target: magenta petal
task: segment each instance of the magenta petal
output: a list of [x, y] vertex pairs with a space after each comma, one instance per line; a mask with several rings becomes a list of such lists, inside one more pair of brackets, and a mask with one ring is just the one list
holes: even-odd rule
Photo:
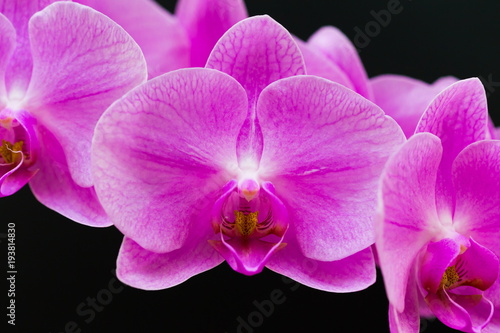
[[16, 35], [16, 47], [12, 58], [8, 65], [8, 69], [6, 75], [6, 86], [9, 91], [15, 91], [15, 94], [24, 95], [28, 86], [32, 74], [33, 62], [30, 50], [30, 40], [28, 30], [28, 23], [30, 19], [34, 14], [57, 0], [27, 0], [5, 1], [0, 2], [0, 12], [7, 17], [15, 28]]
[[306, 69], [307, 74], [322, 77], [334, 82], [338, 83], [350, 89], [355, 91], [355, 88], [353, 84], [350, 80], [347, 74], [343, 72], [337, 64], [329, 60], [323, 53], [316, 50], [308, 44], [296, 38], [296, 41], [302, 53]]
[[338, 29], [332, 26], [328, 26], [320, 29], [311, 36], [307, 43], [308, 45], [322, 53], [332, 62], [336, 64], [348, 77], [354, 86], [354, 91], [371, 100], [373, 99], [373, 93], [371, 90], [366, 72], [356, 49], [347, 37]]
[[491, 135], [493, 139], [498, 139], [496, 140], [500, 139], [500, 127], [497, 127], [491, 130]]
[[[37, 121], [26, 110], [19, 110], [12, 112], [8, 109], [3, 109], [8, 119], [15, 115], [15, 122], [19, 123], [16, 129], [8, 130], [0, 126], [0, 140], [10, 141], [12, 143], [19, 141], [23, 141], [23, 146], [28, 148], [13, 154], [20, 154], [21, 160], [14, 166], [11, 164], [0, 164], [0, 197], [11, 195], [15, 193], [30, 181], [30, 180], [38, 171], [37, 167], [33, 165], [33, 161], [36, 161], [38, 155], [39, 143], [35, 132], [35, 128]], [[14, 136], [9, 138], [9, 134]]]
[[196, 67], [204, 67], [209, 56], [214, 46], [223, 34], [236, 23], [244, 19], [248, 16], [244, 2], [241, 0], [180, 0], [177, 4], [175, 13], [179, 21], [186, 31], [189, 37], [191, 44], [191, 66]]
[[246, 90], [249, 102], [249, 109], [248, 116], [244, 123], [238, 136], [237, 147], [238, 164], [241, 169], [251, 169], [255, 170], [258, 168], [263, 146], [262, 135], [258, 119], [255, 114], [255, 108], [258, 96], [267, 85], [279, 79], [295, 75], [305, 74], [305, 68], [300, 50], [290, 34], [278, 23], [268, 16], [256, 16], [241, 21], [228, 30], [221, 38], [215, 46], [207, 62], [206, 67], [216, 69], [226, 73], [235, 78]]
[[5, 105], [6, 87], [5, 82], [6, 70], [12, 55], [14, 51], [16, 39], [16, 33], [14, 28], [9, 20], [5, 16], [0, 13], [0, 108], [3, 108]]
[[407, 286], [405, 294], [404, 310], [398, 311], [395, 306], [389, 303], [389, 325], [391, 333], [401, 332], [408, 333], [416, 333], [420, 332], [419, 299], [419, 292], [414, 277], [410, 275], [410, 279], [407, 283]]
[[475, 333], [480, 333], [482, 328], [487, 325], [493, 313], [493, 303], [481, 295], [455, 295], [451, 293], [454, 291], [448, 291], [442, 289], [436, 294], [431, 293], [427, 295], [426, 300], [430, 308], [438, 319], [446, 325], [450, 327], [464, 332]]
[[167, 253], [159, 253], [151, 252], [141, 247], [131, 239], [125, 237], [121, 246], [117, 261], [117, 277], [124, 283], [137, 288], [148, 290], [156, 290], [168, 288], [179, 284], [193, 276], [210, 269], [220, 264], [224, 259], [207, 243], [206, 239], [201, 239], [197, 237], [193, 237], [187, 241], [183, 247], [177, 250]]
[[71, 174], [77, 184], [88, 187], [92, 185], [89, 159], [91, 140], [96, 122], [107, 107], [127, 91], [144, 81], [147, 75], [144, 58], [138, 46], [124, 30], [104, 15], [86, 6], [68, 2], [59, 2], [49, 6], [42, 11], [34, 15], [30, 21], [30, 37], [32, 45], [33, 63], [33, 74], [27, 94], [29, 110], [54, 134], [64, 150]]
[[31, 179], [38, 171], [37, 169], [33, 170], [29, 170], [25, 168], [21, 168], [24, 161], [24, 154], [21, 152], [19, 152], [22, 156], [18, 164], [13, 168], [0, 165], [0, 198], [14, 194], [30, 181]]
[[399, 127], [375, 105], [349, 89], [321, 78], [310, 76], [298, 76], [274, 82], [262, 92], [257, 108], [265, 143], [259, 174], [274, 184], [277, 194], [287, 206], [290, 216], [291, 226], [306, 257], [318, 260], [330, 261], [342, 259], [370, 246], [374, 240], [372, 220], [376, 206], [376, 188], [379, 176], [388, 157], [405, 138]]
[[188, 235], [202, 223], [210, 224], [210, 212], [227, 180], [234, 178], [237, 166], [235, 149], [236, 137], [247, 112], [247, 103], [245, 91], [235, 80], [226, 74], [214, 70], [197, 68], [173, 71], [149, 81], [131, 92], [111, 106], [99, 121], [95, 132], [92, 154], [94, 177], [96, 190], [103, 205], [118, 229], [149, 251], [167, 252], [180, 248]]
[[262, 182], [262, 190], [265, 191], [271, 202], [273, 215], [273, 223], [274, 233], [280, 236], [284, 234], [287, 230], [290, 222], [288, 210], [281, 200], [276, 196], [276, 189], [272, 183], [268, 182]]
[[256, 16], [241, 21], [228, 30], [221, 38], [215, 46], [207, 62], [206, 67], [216, 69], [232, 76], [244, 87], [247, 92], [251, 109], [254, 106], [262, 90], [271, 83], [282, 78], [297, 75], [305, 74], [305, 68], [300, 50], [290, 34], [285, 28], [268, 16]]
[[210, 243], [225, 259], [231, 267], [231, 268], [240, 273], [247, 275], [253, 275], [261, 272], [263, 268], [269, 259], [277, 251], [287, 244], [282, 243], [283, 237], [282, 237], [276, 242], [269, 242], [254, 238], [243, 239], [239, 238], [234, 238], [225, 240], [221, 234], [221, 241], [210, 241]]
[[448, 267], [451, 265], [454, 260], [460, 253], [462, 244], [453, 239], [445, 238], [436, 242], [430, 242], [427, 247], [423, 256], [419, 272], [422, 287], [428, 292], [433, 294], [437, 293], [442, 281], [443, 275]]
[[404, 76], [387, 74], [374, 77], [370, 81], [374, 94], [374, 102], [382, 108], [384, 112], [394, 118], [402, 128], [406, 136], [409, 137], [414, 134], [416, 128], [419, 121], [430, 102], [444, 89], [459, 80], [453, 77], [444, 77], [436, 81], [432, 84], [428, 84], [422, 81], [412, 78]]
[[456, 192], [456, 206], [454, 218], [454, 225], [457, 231], [465, 235], [470, 236], [479, 243], [500, 256], [500, 244], [498, 240], [500, 236], [500, 185], [500, 141], [492, 140], [490, 141], [479, 141], [468, 146], [458, 155], [453, 164], [452, 174], [454, 187]]
[[[486, 138], [488, 131], [488, 115], [486, 97], [484, 88], [479, 79], [475, 78], [460, 81], [451, 85], [438, 95], [431, 103], [422, 117], [415, 132], [429, 132], [439, 137], [443, 147], [443, 155], [438, 174], [436, 189], [436, 199], [438, 212], [441, 214], [450, 207], [454, 208], [454, 191], [452, 186], [451, 169], [453, 161], [460, 152], [469, 144]], [[444, 215], [443, 219], [450, 218]]]
[[410, 270], [420, 249], [433, 238], [435, 233], [439, 232], [441, 227], [435, 208], [434, 189], [438, 167], [441, 159], [442, 148], [439, 139], [430, 133], [415, 134], [389, 159], [381, 178], [380, 199], [381, 215], [376, 221], [376, 243], [380, 265], [383, 275], [389, 300], [398, 312], [403, 312], [406, 287]]
[[467, 285], [469, 285], [484, 291], [491, 287], [498, 278], [499, 265], [500, 263], [498, 257], [493, 252], [477, 243], [471, 237], [470, 242], [470, 246], [460, 257], [465, 272], [460, 277], [465, 281], [467, 281]]
[[305, 285], [316, 289], [334, 292], [352, 292], [365, 289], [375, 282], [376, 273], [373, 255], [370, 248], [365, 249], [341, 260], [335, 261], [320, 261], [305, 257], [296, 241], [291, 235], [285, 238], [286, 246], [273, 255], [266, 266], [273, 271], [291, 278]]
[[483, 329], [482, 333], [496, 333], [500, 331], [500, 279], [497, 279], [495, 283], [487, 290], [482, 294], [494, 304], [495, 308], [494, 312], [489, 324]]
[[147, 63], [149, 78], [152, 78], [169, 71], [190, 66], [189, 59], [189, 51], [190, 47], [188, 37], [186, 33], [177, 18], [164, 9], [156, 2], [152, 0], [127, 0], [126, 4], [121, 0], [77, 0], [76, 2], [89, 6], [104, 14], [120, 25], [139, 45], [143, 53]]
[[72, 220], [85, 225], [96, 227], [106, 227], [112, 224], [103, 209], [97, 198], [94, 187], [84, 188], [75, 183], [70, 174], [63, 150], [53, 135], [46, 129], [39, 125], [38, 132], [40, 143], [40, 153], [37, 162], [38, 173], [31, 179], [30, 184], [31, 189], [36, 198], [43, 204], [53, 210]]

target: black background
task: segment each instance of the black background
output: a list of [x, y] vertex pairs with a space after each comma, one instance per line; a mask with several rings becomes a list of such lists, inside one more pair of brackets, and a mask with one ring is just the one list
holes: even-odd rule
[[[267, 270], [255, 277], [247, 277], [234, 272], [224, 263], [212, 270], [192, 278], [179, 286], [166, 290], [151, 292], [125, 287], [115, 280], [112, 272], [121, 240], [121, 234], [114, 228], [96, 229], [77, 224], [38, 204], [27, 187], [11, 197], [0, 199], [0, 261], [3, 268], [6, 264], [6, 241], [7, 223], [16, 223], [17, 273], [16, 288], [16, 332], [72, 332], [71, 325], [86, 332], [238, 332], [238, 318], [257, 327], [251, 328], [255, 332], [285, 332], [298, 331], [321, 332], [388, 332], [387, 315], [387, 303], [380, 275], [376, 284], [365, 291], [351, 294], [333, 294], [285, 282], [281, 276]], [[370, 77], [385, 73], [404, 74], [430, 82], [441, 76], [452, 75], [461, 78], [476, 76], [490, 82], [487, 86], [491, 116], [498, 125], [500, 118], [500, 87], [495, 87], [494, 81], [500, 81], [500, 4], [496, 1], [435, 1], [401, 0], [402, 12], [391, 17], [391, 22], [364, 47], [360, 49], [360, 54]], [[304, 40], [322, 25], [336, 25], [352, 39], [355, 37], [355, 26], [364, 31], [366, 23], [375, 20], [370, 11], [379, 11], [387, 8], [388, 1], [327, 1], [247, 0], [249, 15], [268, 14]], [[270, 293], [280, 291], [282, 304], [275, 305], [271, 315], [258, 317], [255, 302], [269, 301]], [[88, 310], [82, 317], [75, 309], [89, 310], [88, 299], [99, 297], [107, 303], [92, 318]], [[452, 332], [437, 321], [425, 320], [421, 332]], [[172, 13], [176, 1], [164, 1], [163, 5]], [[4, 306], [0, 319], [7, 322]], [[1, 293], [6, 298], [7, 284]], [[110, 282], [115, 294], [110, 293]], [[251, 332], [247, 328], [240, 332]]]

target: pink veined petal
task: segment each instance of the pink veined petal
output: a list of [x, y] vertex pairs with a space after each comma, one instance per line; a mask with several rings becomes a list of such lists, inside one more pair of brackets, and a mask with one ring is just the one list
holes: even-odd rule
[[190, 67], [189, 56], [190, 48], [188, 36], [183, 28], [177, 18], [164, 9], [154, 1], [150, 0], [128, 0], [125, 5], [124, 0], [77, 0], [76, 2], [89, 6], [106, 15], [126, 30], [139, 45], [145, 57], [147, 63], [149, 79], [172, 70], [188, 67]]
[[16, 44], [16, 33], [14, 28], [11, 23], [0, 11], [0, 109], [3, 109], [5, 106], [6, 99], [5, 99], [7, 91], [6, 89], [5, 80], [6, 71], [10, 60], [15, 48]]
[[398, 311], [394, 305], [390, 303], [389, 306], [389, 325], [391, 333], [416, 333], [420, 332], [419, 299], [419, 293], [412, 269], [406, 288], [404, 304], [404, 310]]
[[384, 112], [395, 119], [401, 127], [408, 138], [415, 133], [415, 130], [419, 121], [430, 102], [444, 89], [459, 80], [453, 77], [443, 77], [431, 84], [409, 77], [398, 75], [384, 74], [369, 80], [374, 93], [374, 102], [382, 108]]
[[[148, 290], [158, 290], [172, 287], [181, 283], [195, 275], [199, 274], [212, 268], [223, 262], [223, 258], [219, 255], [217, 251], [210, 246], [207, 241], [208, 236], [205, 238], [199, 236], [190, 238], [182, 248], [166, 253], [157, 253], [146, 250], [129, 238], [125, 237], [121, 246], [117, 261], [117, 277], [124, 283], [133, 287]], [[211, 230], [205, 230], [205, 232], [211, 232]]]
[[465, 148], [457, 157], [454, 162], [452, 168], [453, 185], [456, 192], [456, 205], [454, 217], [454, 226], [458, 233], [472, 237], [479, 243], [500, 256], [500, 245], [498, 241], [500, 234], [500, 194], [499, 190], [500, 184], [500, 141], [494, 140], [488, 140], [474, 143]]
[[315, 49], [324, 54], [329, 60], [337, 65], [348, 77], [354, 86], [354, 91], [368, 99], [373, 100], [373, 93], [370, 86], [366, 72], [356, 49], [349, 39], [338, 29], [332, 26], [328, 26], [320, 29], [311, 36], [307, 42], [310, 47]]
[[376, 273], [373, 255], [371, 249], [367, 248], [343, 259], [335, 261], [321, 261], [308, 258], [302, 254], [302, 252], [293, 235], [289, 233], [285, 238], [284, 243], [288, 244], [284, 248], [276, 252], [270, 259], [266, 267], [278, 273], [291, 278], [307, 286], [317, 289], [332, 292], [351, 292], [363, 290], [375, 283]]
[[36, 13], [57, 0], [0, 0], [0, 12], [8, 18], [13, 25], [17, 36], [16, 41], [16, 46], [13, 57], [9, 63], [6, 75], [6, 84], [8, 91], [12, 91], [17, 95], [24, 95], [28, 86], [32, 74], [33, 62], [30, 49], [30, 42], [28, 34], [28, 23], [31, 17]]
[[30, 34], [33, 58], [33, 73], [27, 96], [27, 107], [55, 136], [60, 143], [66, 156], [71, 175], [78, 185], [88, 187], [92, 185], [89, 159], [91, 140], [96, 122], [107, 107], [126, 92], [146, 80], [146, 65], [140, 48], [122, 28], [102, 14], [86, 6], [68, 2], [60, 2], [51, 5], [33, 16], [30, 22]]
[[180, 248], [188, 235], [202, 223], [200, 216], [207, 217], [206, 223], [210, 225], [211, 210], [225, 184], [236, 176], [229, 172], [237, 170], [235, 147], [236, 136], [247, 112], [247, 101], [244, 89], [230, 76], [214, 70], [197, 68], [173, 71], [149, 81], [133, 90], [111, 106], [101, 118], [96, 128], [92, 152], [93, 173], [98, 196], [117, 228], [144, 248], [154, 252], [167, 252]]
[[257, 108], [265, 141], [259, 175], [273, 183], [276, 188], [277, 195], [286, 205], [290, 215], [291, 225], [305, 256], [317, 260], [329, 261], [342, 259], [370, 246], [374, 240], [372, 220], [376, 206], [376, 186], [383, 167], [388, 157], [405, 139], [398, 125], [375, 105], [349, 89], [324, 79], [312, 76], [298, 76], [274, 82], [262, 92]]
[[248, 17], [244, 1], [240, 0], [179, 0], [176, 6], [175, 14], [179, 21], [186, 31], [191, 44], [190, 63], [191, 67], [204, 67], [209, 56], [214, 46], [223, 34], [236, 23]]
[[413, 136], [389, 159], [382, 174], [379, 195], [380, 216], [375, 221], [376, 243], [380, 265], [384, 278], [387, 294], [390, 302], [399, 313], [404, 310], [405, 294], [410, 272], [419, 252], [441, 229], [435, 207], [434, 190], [437, 172], [441, 158], [442, 149], [439, 139], [430, 133], [422, 133]]
[[268, 16], [264, 15], [248, 18], [237, 23], [224, 34], [214, 47], [205, 67], [216, 69], [232, 76], [244, 87], [247, 92], [250, 108], [254, 107], [261, 92], [266, 86], [275, 81], [286, 77], [305, 74], [305, 68], [300, 50], [290, 34], [284, 27]]
[[439, 320], [449, 327], [465, 332], [474, 333], [478, 333], [482, 332], [482, 328], [487, 325], [493, 313], [493, 306], [492, 302], [481, 295], [453, 295], [453, 290], [447, 291], [441, 287], [437, 294], [431, 293], [427, 295], [426, 300], [430, 308]]
[[350, 80], [347, 74], [342, 71], [335, 62], [330, 61], [323, 53], [316, 50], [308, 44], [297, 38], [294, 38], [298, 45], [303, 56], [307, 74], [312, 75], [319, 76], [340, 84], [350, 89], [355, 91], [355, 87]]
[[63, 150], [56, 138], [44, 126], [38, 126], [38, 136], [40, 143], [40, 150], [36, 166], [39, 172], [30, 180], [30, 186], [33, 193], [40, 202], [51, 209], [76, 222], [93, 227], [106, 227], [112, 224], [103, 209], [97, 198], [95, 191], [93, 187], [84, 188], [75, 183], [70, 174]]
[[216, 44], [209, 57], [206, 67], [216, 69], [226, 73], [235, 78], [246, 90], [249, 102], [248, 116], [241, 129], [236, 146], [239, 168], [244, 169], [258, 169], [263, 145], [261, 128], [255, 113], [257, 99], [263, 89], [271, 83], [282, 78], [296, 75], [305, 74], [305, 68], [300, 50], [290, 34], [278, 23], [268, 16], [256, 16], [241, 21], [228, 30]]
[[488, 115], [486, 97], [484, 88], [479, 79], [472, 79], [462, 80], [453, 84], [440, 93], [431, 103], [428, 107], [417, 126], [416, 132], [429, 132], [439, 137], [443, 147], [443, 154], [437, 178], [436, 193], [436, 200], [438, 212], [442, 219], [449, 219], [449, 208], [455, 208], [455, 198], [452, 183], [451, 169], [453, 161], [460, 152], [468, 145], [476, 141], [485, 139], [488, 131]]

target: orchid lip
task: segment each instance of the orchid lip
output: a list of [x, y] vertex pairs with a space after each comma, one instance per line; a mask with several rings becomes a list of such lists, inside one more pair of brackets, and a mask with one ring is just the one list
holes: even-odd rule
[[23, 110], [13, 112], [10, 108], [1, 110], [0, 127], [0, 197], [10, 195], [16, 192], [23, 186], [37, 173], [38, 169], [33, 169], [32, 166], [36, 163], [39, 145], [35, 128], [36, 124], [36, 120], [27, 112]]
[[271, 183], [266, 182], [259, 184], [255, 178], [245, 178], [239, 182], [233, 180], [224, 187], [223, 194], [214, 205], [212, 212], [212, 225], [215, 233], [220, 233], [220, 240], [214, 240], [208, 241], [226, 260], [234, 270], [247, 275], [252, 275], [260, 272], [271, 255], [285, 246], [283, 242], [284, 236], [288, 228], [288, 218], [285, 207], [274, 194], [274, 188]]
[[440, 320], [450, 327], [470, 332], [478, 332], [491, 320], [492, 310], [491, 302], [482, 294], [497, 281], [499, 261], [495, 254], [472, 239], [456, 233], [447, 238], [428, 244], [422, 256], [420, 268], [420, 286], [426, 303]]

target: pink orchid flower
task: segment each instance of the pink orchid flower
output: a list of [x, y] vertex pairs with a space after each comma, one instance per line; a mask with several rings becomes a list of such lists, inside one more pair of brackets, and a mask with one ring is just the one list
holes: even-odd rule
[[293, 38], [284, 28], [266, 15], [242, 20], [225, 33], [212, 51], [205, 68], [182, 69], [162, 75], [133, 90], [109, 108], [98, 123], [93, 142], [92, 159], [96, 191], [105, 209], [117, 227], [125, 236], [117, 261], [117, 276], [128, 285], [144, 289], [159, 289], [171, 287], [226, 260], [234, 270], [249, 275], [259, 273], [265, 266], [314, 288], [342, 292], [360, 290], [375, 282], [375, 268], [370, 247], [374, 240], [372, 220], [376, 204], [376, 183], [386, 159], [405, 140], [401, 129], [375, 105], [345, 87], [318, 77], [306, 76], [301, 53]]
[[146, 68], [144, 58], [138, 46], [124, 30], [105, 16], [86, 6], [68, 2], [57, 2], [46, 7], [38, 1], [7, 1], [0, 4], [0, 109], [0, 196], [12, 195], [28, 182], [34, 194], [40, 202], [75, 221], [92, 226], [104, 226], [111, 225], [95, 196], [90, 169], [90, 148], [94, 127], [99, 117], [110, 104], [126, 92], [146, 80]]
[[[500, 313], [494, 314], [494, 307], [500, 305], [499, 295], [497, 291], [500, 247], [498, 241], [500, 197], [498, 193], [500, 160], [500, 141], [488, 140], [488, 117], [485, 91], [478, 79], [470, 79], [457, 82], [440, 93], [430, 104], [419, 123], [416, 132], [389, 160], [382, 175], [379, 196], [380, 215], [376, 222], [376, 246], [390, 304], [389, 313], [391, 332], [419, 332], [419, 315], [433, 315], [450, 327], [466, 332], [482, 332], [491, 319], [500, 318]], [[491, 332], [498, 332], [500, 326], [490, 323]]]

